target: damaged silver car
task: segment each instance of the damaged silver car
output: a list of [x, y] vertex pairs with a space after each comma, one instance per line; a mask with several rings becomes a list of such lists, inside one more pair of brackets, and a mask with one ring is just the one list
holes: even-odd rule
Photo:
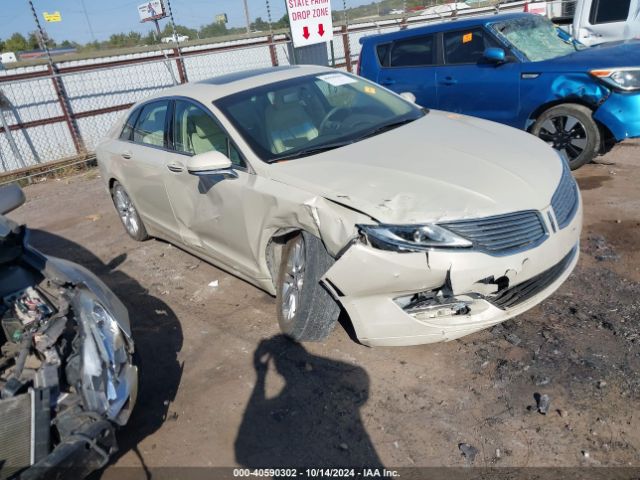
[[29, 245], [29, 231], [3, 216], [24, 203], [24, 195], [18, 186], [0, 187], [0, 478], [80, 478], [105, 465], [117, 448], [115, 433], [116, 427], [127, 423], [137, 395], [138, 373], [133, 361], [134, 349], [127, 310], [109, 289], [94, 275], [82, 267], [65, 260], [45, 256]]
[[522, 132], [492, 122], [444, 112], [425, 110], [380, 86], [355, 76], [322, 67], [255, 69], [169, 89], [133, 106], [97, 148], [99, 166], [126, 230], [137, 241], [153, 236], [167, 240], [277, 296], [277, 315], [282, 331], [297, 340], [321, 340], [330, 333], [344, 307], [361, 342], [370, 345], [408, 345], [455, 339], [516, 316], [544, 300], [566, 280], [577, 262], [582, 221], [581, 195], [566, 163], [545, 143]]

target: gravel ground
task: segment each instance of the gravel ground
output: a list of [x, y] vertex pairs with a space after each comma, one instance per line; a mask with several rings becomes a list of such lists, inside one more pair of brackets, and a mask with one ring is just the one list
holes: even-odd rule
[[[436, 466], [479, 467], [640, 466], [640, 417], [636, 411], [640, 396], [640, 193], [640, 142], [627, 142], [618, 146], [604, 158], [613, 165], [591, 164], [576, 172], [585, 200], [585, 223], [579, 264], [573, 276], [549, 299], [523, 316], [489, 330], [449, 343], [403, 348], [368, 348], [355, 343], [340, 326], [323, 344], [294, 345], [278, 336], [273, 298], [244, 282], [164, 242], [153, 240], [139, 244], [126, 237], [96, 170], [61, 180], [51, 180], [26, 187], [28, 203], [11, 215], [33, 228], [33, 241], [43, 252], [73, 260], [93, 270], [113, 289], [129, 309], [142, 364], [142, 383], [139, 401], [130, 424], [119, 433], [121, 451], [111, 465], [151, 468], [166, 466], [362, 465], [395, 467]], [[547, 414], [538, 413], [538, 404], [549, 400]]]

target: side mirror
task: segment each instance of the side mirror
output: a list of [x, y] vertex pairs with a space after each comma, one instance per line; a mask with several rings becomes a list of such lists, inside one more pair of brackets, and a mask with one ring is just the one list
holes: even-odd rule
[[416, 98], [414, 94], [410, 92], [403, 92], [399, 94], [402, 97], [406, 100], [410, 102], [415, 104], [416, 102]]
[[25, 196], [21, 188], [15, 184], [3, 187], [0, 187], [0, 215], [3, 215], [12, 211], [24, 204], [25, 200]]
[[504, 49], [495, 47], [492, 47], [485, 49], [483, 56], [489, 62], [497, 64], [504, 63], [506, 59], [506, 55]]
[[236, 176], [231, 168], [232, 164], [229, 158], [223, 154], [217, 151], [211, 151], [191, 156], [187, 162], [187, 169], [190, 174], [197, 175], [207, 175], [232, 174]]

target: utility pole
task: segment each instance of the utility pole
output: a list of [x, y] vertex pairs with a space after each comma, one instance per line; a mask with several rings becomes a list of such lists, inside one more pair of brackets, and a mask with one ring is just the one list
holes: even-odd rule
[[93, 42], [96, 42], [96, 37], [86, 8], [85, 1], [81, 0], [81, 4], [83, 11], [84, 15], [86, 19], [90, 34]]
[[[57, 66], [53, 61], [47, 42], [43, 41], [43, 44], [53, 84], [57, 94], [64, 117], [69, 127], [70, 133], [75, 145], [77, 154], [82, 154], [86, 153], [86, 148], [80, 135], [78, 127], [72, 112], [71, 106], [65, 88], [58, 71]], [[44, 41], [46, 36], [38, 17], [32, 0], [26, 0], [31, 10], [38, 33]]]
[[244, 0], [243, 3], [244, 3], [244, 7], [246, 23], [246, 30], [247, 34], [249, 34], [251, 30], [250, 29], [250, 16], [248, 8], [248, 4], [247, 0]]

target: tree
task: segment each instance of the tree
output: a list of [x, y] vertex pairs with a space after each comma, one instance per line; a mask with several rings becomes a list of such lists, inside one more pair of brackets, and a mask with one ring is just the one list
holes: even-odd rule
[[157, 34], [155, 30], [149, 30], [146, 35], [142, 38], [142, 44], [147, 45], [151, 45], [159, 43], [160, 39], [158, 37], [157, 39]]
[[200, 38], [208, 38], [218, 36], [225, 35], [229, 33], [225, 24], [217, 23], [213, 22], [200, 28]]
[[259, 17], [252, 23], [251, 23], [250, 27], [252, 31], [268, 31], [269, 29], [269, 23], [265, 21], [260, 17]]
[[73, 41], [65, 40], [59, 44], [59, 47], [66, 48], [79, 48], [80, 46], [77, 42]]
[[39, 35], [38, 33], [34, 31], [29, 33], [27, 41], [28, 49], [33, 50], [42, 48], [42, 44], [39, 40]]
[[284, 14], [282, 18], [273, 24], [273, 28], [276, 29], [290, 28], [289, 18], [287, 14]]
[[[196, 39], [198, 36], [198, 31], [192, 28], [187, 27], [182, 25], [176, 25], [175, 28], [177, 35], [184, 35], [188, 36], [190, 40]], [[173, 37], [173, 28], [170, 23], [167, 23], [162, 31], [162, 37]]]
[[23, 35], [19, 33], [14, 33], [5, 43], [5, 50], [11, 52], [16, 52], [28, 50], [28, 46], [27, 41]]
[[118, 48], [135, 46], [141, 44], [141, 39], [142, 37], [140, 33], [132, 31], [127, 34], [124, 33], [112, 34], [109, 39], [107, 43], [108, 46]]

